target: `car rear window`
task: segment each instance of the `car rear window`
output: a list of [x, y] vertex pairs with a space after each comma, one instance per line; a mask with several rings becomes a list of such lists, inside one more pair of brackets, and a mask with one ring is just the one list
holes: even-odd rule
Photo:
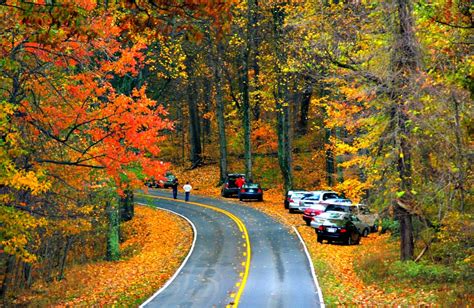
[[258, 184], [245, 184], [244, 187], [247, 188], [258, 188]]
[[321, 213], [319, 216], [319, 218], [330, 219], [336, 219], [341, 220], [344, 214], [343, 213], [333, 212], [324, 212], [326, 213]]

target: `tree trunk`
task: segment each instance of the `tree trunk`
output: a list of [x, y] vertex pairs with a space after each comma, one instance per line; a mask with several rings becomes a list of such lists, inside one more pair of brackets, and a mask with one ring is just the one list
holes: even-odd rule
[[[211, 111], [212, 83], [211, 79], [205, 78], [204, 77], [203, 84], [203, 97], [204, 105], [203, 114], [207, 114]], [[202, 141], [203, 147], [207, 144], [211, 143], [210, 142], [211, 130], [211, 122], [208, 117], [203, 117], [202, 120]]]
[[[194, 81], [190, 78], [188, 88], [188, 101], [189, 121], [190, 155], [190, 160], [192, 164], [192, 168], [198, 167], [202, 162], [202, 158], [201, 135], [201, 131], [199, 113], [197, 101], [198, 98], [196, 89], [196, 85]], [[188, 75], [192, 77], [192, 74]]]
[[[335, 183], [334, 175], [335, 173], [335, 161], [333, 152], [331, 148], [329, 147], [326, 151], [326, 156], [325, 154], [326, 162], [326, 171], [327, 185], [332, 187]], [[331, 135], [331, 130], [327, 128], [325, 128], [325, 140], [326, 144], [329, 144]]]
[[252, 176], [252, 163], [251, 142], [250, 138], [251, 132], [250, 109], [249, 84], [249, 47], [247, 44], [243, 49], [241, 56], [241, 62], [240, 66], [243, 68], [240, 71], [240, 90], [242, 97], [241, 113], [243, 130], [244, 130], [244, 149], [245, 171], [246, 177], [251, 180]]
[[258, 61], [259, 55], [259, 49], [260, 41], [258, 37], [259, 31], [259, 7], [258, 0], [248, 0], [248, 44], [250, 49], [251, 55], [251, 61], [253, 72], [253, 84], [255, 93], [253, 106], [252, 111], [253, 109], [254, 120], [258, 121], [260, 118], [261, 107], [260, 109], [261, 94], [260, 96], [261, 87], [259, 79], [260, 69]]
[[227, 174], [227, 143], [225, 127], [225, 122], [224, 111], [225, 107], [223, 98], [222, 83], [221, 51], [221, 47], [219, 43], [217, 43], [217, 49], [214, 66], [215, 88], [216, 110], [217, 125], [218, 127], [219, 140], [220, 160], [219, 158], [220, 175], [219, 184], [223, 183]]
[[124, 192], [124, 196], [121, 196], [119, 201], [120, 215], [120, 221], [123, 222], [133, 219], [134, 215], [134, 199], [133, 190], [127, 188]]
[[108, 219], [107, 247], [106, 259], [109, 261], [115, 261], [119, 260], [120, 256], [119, 239], [119, 214], [116, 206], [114, 206], [111, 201], [106, 201], [106, 211]]
[[308, 119], [310, 103], [313, 92], [313, 85], [308, 79], [310, 78], [305, 78], [305, 86], [304, 90], [302, 94], [300, 105], [300, 110], [298, 122], [297, 131], [299, 135], [304, 135], [307, 133], [308, 125]]
[[456, 163], [458, 170], [458, 175], [457, 179], [456, 188], [460, 193], [460, 211], [464, 213], [465, 203], [465, 196], [466, 190], [464, 186], [466, 176], [464, 158], [464, 153], [462, 140], [462, 136], [460, 114], [460, 103], [453, 95], [453, 100], [455, 112], [455, 125], [454, 129], [456, 140]]
[[68, 236], [66, 239], [66, 244], [64, 248], [61, 260], [60, 268], [60, 272], [58, 276], [58, 280], [60, 281], [61, 280], [64, 278], [64, 271], [67, 258], [67, 255], [72, 244], [72, 238]]
[[[398, 156], [397, 167], [400, 180], [399, 188], [403, 195], [401, 199], [407, 204], [411, 203], [412, 196], [411, 192], [412, 188], [411, 144], [410, 129], [406, 126], [409, 119], [407, 111], [408, 109], [407, 103], [409, 99], [404, 91], [410, 86], [411, 80], [418, 67], [419, 61], [417, 43], [414, 33], [412, 11], [412, 4], [410, 0], [395, 0], [397, 15], [394, 35], [395, 39], [391, 59], [391, 67], [392, 85], [391, 98], [394, 105], [392, 115], [392, 119], [397, 125], [397, 133]], [[414, 256], [414, 239], [411, 213], [397, 205], [395, 209], [400, 222], [401, 242], [401, 253], [400, 257], [402, 261], [412, 260]]]
[[413, 260], [414, 252], [414, 239], [413, 234], [412, 215], [404, 209], [397, 205], [396, 210], [396, 217], [400, 224], [400, 236], [402, 245], [400, 247], [400, 260], [405, 261]]
[[0, 290], [0, 298], [5, 299], [11, 283], [12, 281], [12, 277], [15, 269], [15, 265], [16, 261], [15, 256], [11, 255], [7, 258], [5, 269], [4, 276], [2, 284], [2, 288]]
[[277, 121], [278, 149], [278, 155], [280, 170], [282, 174], [284, 183], [284, 189], [285, 193], [293, 188], [292, 159], [292, 140], [290, 132], [291, 123], [290, 110], [288, 99], [288, 83], [281, 67], [281, 66], [286, 64], [286, 56], [283, 45], [283, 27], [285, 15], [284, 7], [280, 5], [275, 5], [272, 10], [273, 18], [273, 31], [275, 47], [274, 45], [277, 61], [276, 69], [277, 83], [276, 90], [274, 94], [276, 103]]

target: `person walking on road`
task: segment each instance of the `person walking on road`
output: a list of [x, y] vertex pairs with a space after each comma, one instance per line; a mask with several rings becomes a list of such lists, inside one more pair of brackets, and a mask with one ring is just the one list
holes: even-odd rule
[[173, 198], [176, 199], [177, 199], [178, 187], [179, 183], [177, 178], [175, 178], [172, 183], [172, 188]]
[[185, 182], [187, 183], [183, 186], [183, 190], [185, 191], [185, 200], [186, 202], [189, 201], [190, 191], [191, 193], [192, 187], [189, 182]]

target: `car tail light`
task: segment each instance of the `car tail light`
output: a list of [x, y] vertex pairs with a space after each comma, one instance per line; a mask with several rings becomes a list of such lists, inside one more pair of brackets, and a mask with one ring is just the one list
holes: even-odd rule
[[324, 229], [324, 226], [321, 225], [317, 228], [321, 231], [325, 230]]
[[287, 198], [287, 201], [292, 203], [295, 201], [291, 199], [292, 198]]
[[245, 189], [241, 189], [240, 192], [243, 192], [241, 193], [245, 192]]
[[347, 229], [343, 228], [341, 230], [340, 228], [340, 233], [346, 233], [347, 231]]
[[229, 189], [229, 184], [227, 182], [225, 185], [226, 190], [228, 187]]
[[259, 188], [257, 192], [260, 193], [262, 193], [262, 189]]

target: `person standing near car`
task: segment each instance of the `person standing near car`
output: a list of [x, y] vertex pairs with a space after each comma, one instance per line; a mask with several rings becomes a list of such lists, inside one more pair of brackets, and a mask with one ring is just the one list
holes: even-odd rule
[[186, 202], [189, 201], [190, 191], [191, 193], [192, 187], [189, 182], [185, 182], [187, 183], [183, 186], [183, 190], [185, 191], [185, 200]]
[[245, 181], [244, 177], [240, 176], [235, 180], [235, 183], [238, 188], [238, 196], [240, 200], [240, 192], [242, 188], [242, 187], [245, 183]]
[[172, 190], [173, 198], [176, 199], [177, 199], [178, 187], [179, 183], [177, 178], [175, 178], [172, 183], [171, 188], [172, 186]]

